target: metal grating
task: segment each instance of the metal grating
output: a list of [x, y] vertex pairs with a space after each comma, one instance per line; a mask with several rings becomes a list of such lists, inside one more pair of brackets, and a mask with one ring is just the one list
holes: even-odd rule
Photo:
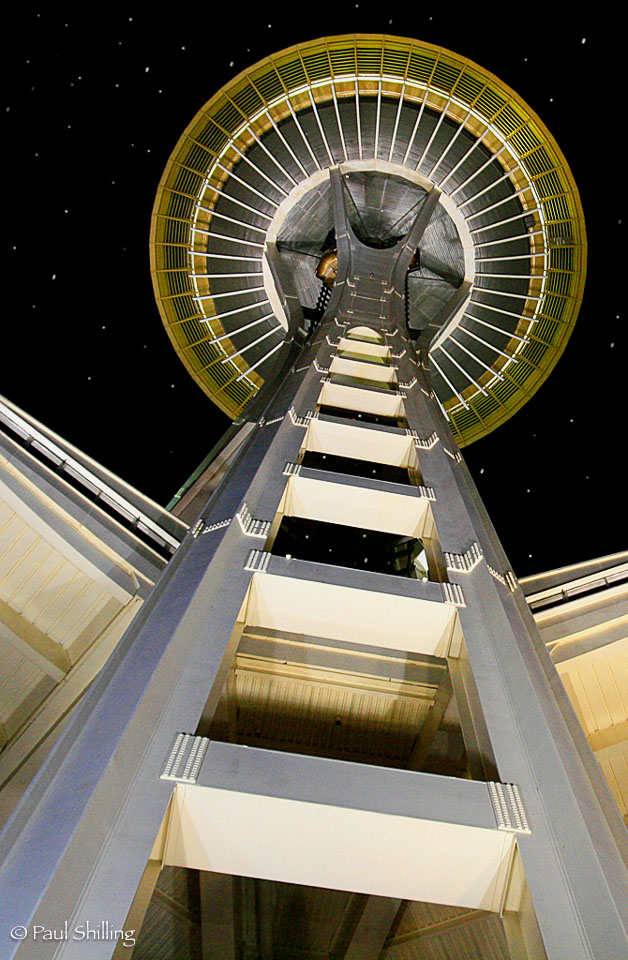
[[[277, 54], [240, 75], [204, 106], [181, 138], [163, 176], [152, 219], [151, 258], [155, 291], [164, 323], [180, 357], [202, 388], [231, 417], [239, 414], [274, 369], [270, 360], [282, 346], [284, 334], [271, 313], [265, 327], [277, 331], [258, 345], [251, 335], [243, 341], [239, 332], [252, 318], [248, 301], [207, 274], [228, 273], [215, 267], [217, 255], [233, 262], [233, 274], [246, 272], [242, 264], [261, 257], [269, 217], [295, 184], [316, 170], [361, 154], [416, 166], [455, 198], [468, 220], [478, 257], [494, 256], [494, 264], [482, 269], [482, 290], [490, 283], [499, 307], [490, 320], [504, 335], [474, 325], [475, 341], [464, 346], [480, 361], [475, 364], [459, 349], [437, 356], [436, 390], [461, 446], [485, 434], [515, 412], [539, 388], [567, 343], [582, 297], [586, 251], [583, 215], [577, 191], [561, 152], [541, 122], [514, 92], [477, 66], [431, 45], [397, 38], [357, 35], [314, 41]], [[209, 319], [204, 335], [182, 340], [177, 325]], [[265, 154], [245, 123], [262, 102], [268, 107], [255, 121], [255, 136], [268, 146]], [[472, 142], [488, 124], [490, 128], [462, 165], [457, 149]], [[557, 321], [549, 339], [537, 335], [534, 327], [543, 317]], [[532, 232], [534, 261], [506, 258], [526, 255], [520, 244]], [[425, 98], [419, 136], [413, 136], [414, 118]], [[498, 142], [503, 143], [499, 159], [486, 166]], [[511, 252], [488, 244], [512, 239]], [[360, 132], [356, 126], [355, 91], [359, 91]], [[464, 131], [457, 135], [462, 110], [466, 116]], [[234, 295], [214, 302], [210, 294], [230, 294]], [[275, 129], [293, 150], [290, 157]], [[548, 274], [540, 274], [546, 253]], [[450, 111], [444, 122], [438, 120], [443, 110]], [[317, 83], [310, 95], [303, 86]], [[344, 146], [337, 127], [341, 118]], [[396, 109], [403, 89], [402, 110]]]

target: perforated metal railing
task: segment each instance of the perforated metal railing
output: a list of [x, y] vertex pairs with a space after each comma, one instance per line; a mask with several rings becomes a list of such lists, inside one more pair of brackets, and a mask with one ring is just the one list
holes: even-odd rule
[[95, 471], [69, 452], [18, 410], [0, 398], [0, 431], [16, 442], [43, 464], [57, 473], [71, 486], [92, 501], [165, 559], [169, 559], [178, 547], [187, 530], [187, 524], [157, 505], [145, 502], [143, 510], [131, 496], [124, 496], [112, 483], [108, 483]]

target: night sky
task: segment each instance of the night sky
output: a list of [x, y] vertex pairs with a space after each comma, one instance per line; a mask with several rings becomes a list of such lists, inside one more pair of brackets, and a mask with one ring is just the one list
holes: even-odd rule
[[626, 333], [623, 189], [617, 183], [624, 115], [616, 94], [623, 39], [606, 17], [571, 15], [553, 18], [550, 5], [532, 8], [529, 23], [516, 8], [484, 4], [457, 13], [452, 4], [395, 14], [393, 5], [336, 4], [257, 5], [245, 15], [243, 6], [206, 5], [199, 7], [142, 9], [83, 6], [81, 14], [23, 4], [5, 20], [4, 153], [7, 169], [2, 207], [5, 270], [1, 393], [155, 500], [166, 504], [229, 424], [193, 382], [171, 348], [153, 299], [148, 252], [150, 217], [155, 193], [169, 154], [189, 120], [222, 84], [259, 59], [293, 43], [345, 32], [389, 33], [432, 42], [475, 60], [516, 90], [550, 128], [567, 158], [581, 193], [590, 243], [586, 296], [575, 331], [558, 367], [531, 401], [502, 428], [463, 451], [516, 572], [521, 576], [626, 548], [624, 421]]

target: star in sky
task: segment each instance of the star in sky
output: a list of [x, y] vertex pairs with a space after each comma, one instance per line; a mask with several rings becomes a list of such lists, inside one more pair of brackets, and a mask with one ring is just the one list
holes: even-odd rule
[[[32, 186], [4, 199], [15, 288], [26, 291], [32, 305], [28, 321], [5, 332], [8, 355], [17, 359], [5, 369], [4, 393], [81, 446], [81, 407], [85, 407], [85, 434], [93, 445], [90, 452], [106, 466], [122, 462], [113, 440], [110, 447], [89, 426], [88, 411], [100, 406], [114, 422], [123, 422], [130, 409], [141, 409], [150, 390], [155, 422], [127, 454], [128, 480], [164, 503], [197, 463], [179, 463], [156, 480], [155, 461], [168, 442], [163, 425], [173, 419], [194, 424], [177, 448], [198, 463], [227, 424], [186, 376], [166, 338], [151, 294], [146, 253], [150, 214], [161, 169], [191, 116], [227, 79], [229, 69], [249, 67], [258, 58], [302, 40], [295, 25], [272, 22], [262, 8], [246, 22], [227, 12], [222, 26], [220, 63], [209, 64], [203, 54], [206, 34], [172, 27], [168, 33], [146, 18], [103, 12], [96, 30], [85, 12], [69, 23], [54, 10], [38, 14], [24, 8], [14, 38], [11, 104], [5, 104], [6, 139], [23, 146], [14, 159], [13, 182]], [[577, 26], [565, 40], [564, 23], [548, 40], [560, 38], [549, 61], [540, 48], [531, 57], [528, 38], [514, 35], [507, 55], [480, 32], [472, 12], [446, 25], [428, 15], [417, 24], [415, 14], [400, 8], [394, 17], [395, 33], [411, 35], [427, 30], [426, 40], [447, 47], [489, 67], [542, 113], [562, 104], [550, 126], [573, 169], [586, 206], [589, 243], [587, 297], [575, 334], [546, 386], [503, 429], [462, 451], [475, 476], [481, 476], [490, 514], [503, 517], [500, 529], [513, 563], [544, 566], [539, 550], [533, 559], [522, 548], [531, 517], [514, 518], [508, 494], [528, 481], [538, 522], [552, 531], [553, 549], [571, 537], [569, 490], [557, 511], [555, 495], [544, 497], [539, 490], [565, 490], [565, 477], [581, 476], [582, 439], [599, 433], [600, 471], [613, 484], [616, 449], [610, 411], [621, 410], [626, 337], [607, 277], [621, 275], [620, 243], [607, 244], [607, 227], [624, 223], [611, 207], [596, 204], [600, 184], [583, 159], [579, 129], [582, 105], [572, 94], [574, 48], [586, 45], [587, 65], [600, 56], [591, 25], [582, 37]], [[362, 3], [338, 5], [338, 32], [390, 32], [390, 7], [372, 15]], [[610, 333], [605, 376], [594, 393], [581, 390], [590, 369], [590, 332]], [[601, 503], [598, 527], [616, 535]], [[38, 385], [25, 390], [25, 352], [29, 355], [29, 375]], [[111, 401], [112, 368], [116, 370], [117, 397]], [[177, 52], [190, 52], [183, 72]], [[83, 405], [80, 391], [88, 388], [93, 391]], [[202, 417], [208, 429], [199, 437], [198, 422]], [[564, 431], [564, 420], [573, 421], [574, 430]], [[73, 132], [72, 138], [58, 137], [58, 131]], [[93, 373], [84, 375], [87, 356]]]

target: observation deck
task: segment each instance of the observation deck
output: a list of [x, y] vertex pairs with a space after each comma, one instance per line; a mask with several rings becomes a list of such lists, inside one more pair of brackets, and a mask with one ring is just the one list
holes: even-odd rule
[[151, 263], [156, 296], [164, 325], [182, 361], [204, 392], [231, 418], [245, 418], [263, 384], [272, 384], [298, 340], [320, 313], [331, 285], [320, 278], [320, 264], [336, 249], [329, 171], [338, 168], [346, 195], [352, 229], [365, 244], [384, 249], [404, 237], [426, 197], [435, 190], [439, 196], [405, 279], [405, 311], [411, 337], [431, 330], [430, 365], [434, 389], [460, 447], [490, 432], [523, 405], [547, 377], [563, 351], [575, 322], [582, 297], [586, 262], [586, 238], [580, 197], [564, 157], [545, 125], [514, 91], [481, 67], [447, 50], [417, 41], [380, 35], [352, 35], [317, 40], [286, 49], [239, 74], [200, 109], [173, 150], [158, 191], [151, 229]]

